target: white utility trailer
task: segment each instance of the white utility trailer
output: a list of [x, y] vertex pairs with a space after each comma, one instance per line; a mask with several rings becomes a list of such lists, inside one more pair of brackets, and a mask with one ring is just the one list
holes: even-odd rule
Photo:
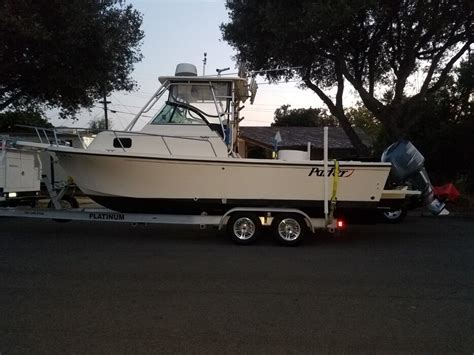
[[15, 147], [9, 139], [0, 139], [0, 201], [3, 202], [9, 199], [16, 199], [29, 196], [36, 196], [40, 192], [42, 167], [38, 152], [35, 150]]

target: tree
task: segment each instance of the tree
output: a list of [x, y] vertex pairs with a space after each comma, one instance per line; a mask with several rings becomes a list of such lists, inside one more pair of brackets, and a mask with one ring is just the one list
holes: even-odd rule
[[[350, 83], [357, 92], [366, 108], [381, 122], [392, 140], [405, 136], [409, 124], [417, 113], [414, 109], [427, 95], [432, 94], [442, 87], [455, 64], [469, 49], [473, 40], [473, 3], [467, 0], [434, 1], [400, 0], [351, 0], [313, 1], [227, 0], [230, 22], [221, 26], [223, 38], [238, 50], [237, 58], [254, 71], [282, 68], [278, 71], [267, 71], [267, 77], [271, 80], [288, 79], [298, 77], [302, 79], [304, 86], [314, 91], [338, 120], [360, 155], [367, 151], [353, 130], [344, 109], [343, 96], [346, 84]], [[417, 92], [409, 91], [415, 73], [424, 73], [424, 78]], [[385, 102], [381, 99], [388, 89], [393, 93], [391, 100]], [[338, 90], [333, 98], [328, 92], [334, 88]]]
[[445, 85], [436, 92], [427, 96], [417, 109], [419, 113], [415, 124], [411, 125], [407, 134], [408, 138], [416, 142], [417, 147], [423, 154], [426, 160], [426, 164], [436, 183], [456, 180], [462, 177], [464, 186], [462, 186], [464, 192], [474, 192], [474, 158], [472, 154], [474, 150], [474, 142], [472, 138], [472, 132], [474, 132], [474, 104], [471, 96], [474, 92], [474, 62], [471, 57], [470, 61], [463, 62], [457, 70], [447, 78]]
[[26, 125], [38, 127], [50, 128], [54, 126], [46, 119], [42, 117], [41, 112], [35, 111], [29, 111], [9, 111], [0, 113], [0, 132], [19, 132], [24, 131], [33, 132], [32, 130], [24, 127], [19, 127], [16, 125]]
[[134, 64], [142, 59], [139, 49], [144, 34], [140, 28], [142, 21], [141, 14], [121, 0], [21, 0], [2, 0], [0, 6], [0, 111], [12, 106], [19, 108], [27, 106], [36, 108], [47, 107], [59, 107], [63, 115], [73, 114], [81, 107], [91, 107], [94, 102], [114, 90], [131, 90], [136, 84], [130, 77]]
[[451, 97], [455, 99], [452, 101], [456, 107], [456, 115], [455, 120], [458, 121], [472, 120], [474, 116], [474, 57], [470, 56], [466, 61], [462, 62], [457, 72], [457, 80], [455, 85], [451, 86]]
[[[97, 118], [90, 121], [89, 122], [89, 127], [91, 130], [98, 131], [105, 130], [106, 128], [105, 116], [101, 118]], [[111, 121], [109, 121], [108, 124], [108, 128], [111, 129], [113, 125]]]
[[382, 133], [382, 127], [379, 121], [377, 121], [373, 114], [364, 106], [359, 103], [355, 106], [349, 108], [345, 110], [345, 114], [353, 127], [357, 127], [361, 129], [370, 137], [375, 141]]
[[273, 126], [291, 126], [314, 127], [333, 126], [337, 126], [337, 120], [332, 116], [328, 115], [326, 111], [318, 108], [311, 108], [307, 109], [303, 108], [294, 109], [290, 109], [291, 105], [282, 105], [280, 108], [276, 109], [275, 113]]

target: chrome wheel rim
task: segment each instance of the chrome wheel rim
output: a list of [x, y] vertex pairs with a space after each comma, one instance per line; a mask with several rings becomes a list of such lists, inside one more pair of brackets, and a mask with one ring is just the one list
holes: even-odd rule
[[292, 218], [286, 218], [282, 220], [281, 220], [278, 226], [278, 233], [281, 238], [286, 241], [293, 241], [297, 239], [298, 239], [301, 234], [301, 227], [300, 223], [296, 220]]
[[255, 223], [250, 218], [246, 217], [241, 217], [236, 220], [233, 225], [233, 232], [236, 237], [241, 240], [247, 240], [253, 237], [255, 233], [256, 229]]
[[400, 210], [390, 211], [385, 211], [384, 214], [387, 219], [396, 219], [400, 217], [402, 213], [402, 212], [401, 208]]

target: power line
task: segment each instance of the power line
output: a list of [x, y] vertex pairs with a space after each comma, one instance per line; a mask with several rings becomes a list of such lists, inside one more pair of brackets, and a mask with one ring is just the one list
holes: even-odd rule
[[119, 115], [116, 113], [114, 113], [116, 119], [118, 120], [121, 127], [123, 130], [126, 126], [127, 125], [123, 123], [123, 118]]
[[[126, 108], [130, 108], [128, 107], [135, 108], [139, 108], [139, 109], [143, 108], [143, 106], [129, 105], [121, 104], [121, 103], [119, 104], [111, 104], [113, 105], [117, 105], [122, 106]], [[154, 107], [152, 108], [150, 109], [152, 110], [158, 110], [159, 108]]]
[[300, 83], [303, 81], [299, 80], [290, 80], [288, 81], [267, 82], [258, 82], [257, 85], [274, 85], [288, 83]]
[[[119, 113], [131, 115], [136, 116], [136, 114], [135, 113], [122, 111], [110, 109], [108, 107], [107, 111], [113, 113]], [[153, 118], [153, 116], [145, 115], [142, 114], [141, 117]], [[95, 105], [94, 106], [94, 107], [101, 108], [103, 108], [99, 106]]]
[[115, 100], [119, 102], [119, 105], [123, 106], [125, 109], [131, 113], [131, 111], [126, 107], [128, 106], [123, 105], [121, 101], [114, 95], [112, 95]]

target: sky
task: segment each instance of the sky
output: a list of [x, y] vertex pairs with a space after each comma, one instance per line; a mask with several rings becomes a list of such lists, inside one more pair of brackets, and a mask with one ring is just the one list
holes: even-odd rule
[[[144, 59], [136, 65], [132, 76], [138, 84], [138, 90], [130, 93], [114, 92], [107, 98], [112, 103], [108, 106], [117, 113], [108, 113], [112, 129], [123, 130], [133, 117], [159, 87], [158, 76], [174, 75], [177, 63], [193, 63], [198, 69], [198, 74], [202, 74], [203, 53], [207, 53], [206, 75], [216, 73], [216, 69], [230, 67], [230, 72], [236, 72], [236, 63], [233, 59], [235, 52], [223, 39], [219, 26], [229, 20], [224, 0], [128, 0], [143, 16], [143, 28], [145, 36], [141, 49]], [[309, 107], [325, 107], [314, 92], [297, 88], [297, 82], [268, 85], [263, 78], [258, 78], [259, 87], [254, 105], [247, 104], [241, 115], [245, 117], [241, 125], [254, 126], [268, 126], [272, 122], [275, 109], [288, 103], [292, 108]], [[53, 111], [50, 116], [52, 124], [72, 127], [88, 127], [90, 120], [103, 118], [102, 105], [98, 103], [91, 111], [82, 110], [76, 121], [59, 119]], [[137, 128], [146, 123], [149, 117], [145, 117]], [[154, 109], [159, 109], [161, 105], [156, 105]]]

